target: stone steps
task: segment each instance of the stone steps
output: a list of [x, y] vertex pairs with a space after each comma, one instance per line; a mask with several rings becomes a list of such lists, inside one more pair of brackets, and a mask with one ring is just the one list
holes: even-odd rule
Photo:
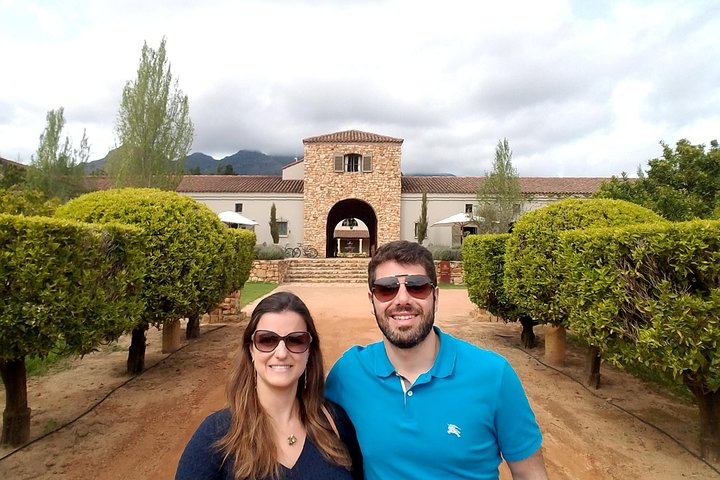
[[329, 259], [325, 258], [321, 259], [306, 259], [289, 259], [287, 271], [285, 276], [284, 283], [367, 283], [367, 267], [369, 258], [349, 259], [337, 258]]

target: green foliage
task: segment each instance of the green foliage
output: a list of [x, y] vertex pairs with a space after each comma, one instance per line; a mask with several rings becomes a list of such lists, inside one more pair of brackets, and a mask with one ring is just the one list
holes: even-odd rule
[[517, 320], [523, 312], [510, 299], [506, 293], [503, 285], [505, 256], [505, 247], [510, 234], [469, 235], [463, 243], [463, 261], [464, 281], [467, 286], [469, 298], [479, 307], [506, 320]]
[[28, 190], [16, 187], [7, 188], [0, 188], [0, 213], [16, 215], [26, 215], [51, 216], [59, 205], [59, 200], [55, 198], [49, 201], [42, 192], [35, 190]]
[[8, 163], [0, 162], [0, 188], [4, 189], [25, 184], [26, 168], [9, 162]]
[[116, 224], [100, 226], [40, 217], [27, 217], [2, 214], [0, 218], [0, 278], [5, 279], [0, 284], [0, 360], [14, 360], [29, 356], [43, 357], [54, 351], [58, 353], [87, 353], [103, 340], [117, 338], [135, 322], [143, 311], [143, 302], [139, 295], [145, 270], [142, 255], [143, 237], [138, 229]]
[[78, 149], [74, 149], [70, 138], [66, 137], [61, 142], [61, 136], [65, 123], [64, 110], [61, 106], [57, 111], [51, 109], [47, 114], [47, 125], [40, 137], [40, 142], [36, 154], [32, 156], [31, 165], [26, 174], [26, 182], [29, 188], [43, 192], [49, 198], [57, 197], [62, 203], [84, 192], [84, 168], [89, 156], [89, 143], [84, 133]]
[[279, 244], [279, 229], [277, 221], [276, 208], [274, 202], [271, 207], [270, 214], [270, 219], [269, 223], [270, 229], [270, 233], [274, 244]]
[[152, 187], [174, 191], [182, 179], [185, 160], [192, 144], [194, 128], [189, 116], [188, 97], [179, 89], [177, 81], [173, 82], [165, 47], [166, 41], [164, 37], [157, 51], [144, 44], [136, 80], [127, 82], [123, 90], [120, 108], [117, 118], [116, 129], [119, 147], [109, 155], [106, 167], [114, 187]]
[[477, 214], [486, 221], [479, 223], [479, 232], [484, 233], [504, 233], [508, 232], [510, 224], [514, 221], [516, 208], [522, 210], [523, 197], [521, 192], [518, 174], [512, 163], [512, 154], [507, 137], [498, 142], [491, 172], [486, 173], [484, 181], [480, 186], [477, 192], [477, 199], [479, 206]]
[[231, 260], [232, 269], [228, 275], [230, 282], [228, 293], [241, 289], [248, 280], [255, 256], [254, 247], [256, 243], [256, 234], [251, 231], [243, 229], [227, 229], [227, 233], [231, 238], [231, 246], [233, 254]]
[[639, 364], [658, 371], [697, 390], [716, 393], [720, 388], [720, 250], [720, 221], [694, 221], [681, 223], [665, 223], [569, 232], [562, 236], [563, 247], [561, 259], [568, 274], [561, 291], [572, 331], [603, 351], [603, 357], [623, 367]]
[[690, 220], [696, 218], [712, 218], [714, 210], [720, 206], [720, 147], [717, 141], [713, 140], [708, 151], [704, 145], [693, 145], [686, 139], [678, 141], [674, 150], [669, 145], [662, 143], [663, 153], [662, 157], [649, 160], [647, 172], [639, 171], [639, 179], [629, 179], [624, 172], [620, 178], [614, 177], [603, 184], [595, 196], [602, 198], [624, 199], [647, 207], [668, 219], [675, 221]]
[[255, 246], [255, 258], [261, 260], [272, 260], [281, 259], [285, 258], [285, 249], [277, 245], [266, 246], [262, 245]]
[[560, 302], [558, 292], [563, 273], [557, 263], [559, 233], [563, 231], [596, 227], [628, 225], [637, 223], [662, 221], [661, 217], [647, 209], [631, 203], [619, 200], [597, 199], [588, 200], [576, 199], [564, 199], [528, 213], [516, 222], [506, 247], [504, 287], [511, 300], [540, 323], [563, 324], [566, 314]]
[[194, 313], [202, 313], [219, 302], [221, 297], [228, 293], [228, 270], [226, 266], [228, 252], [232, 251], [232, 243], [229, 231], [209, 208], [189, 197], [172, 192], [165, 192], [154, 189], [115, 189], [86, 194], [59, 208], [56, 216], [97, 223], [120, 222], [141, 227], [145, 234], [144, 260], [147, 265], [143, 295], [147, 308], [144, 323], [158, 325], [166, 321], [189, 316]]
[[428, 221], [427, 214], [427, 192], [423, 190], [422, 194], [421, 205], [421, 209], [420, 216], [418, 220], [417, 231], [417, 242], [421, 245], [427, 236]]
[[438, 246], [431, 245], [427, 247], [433, 256], [434, 261], [435, 260], [462, 261], [462, 248], [458, 247]]

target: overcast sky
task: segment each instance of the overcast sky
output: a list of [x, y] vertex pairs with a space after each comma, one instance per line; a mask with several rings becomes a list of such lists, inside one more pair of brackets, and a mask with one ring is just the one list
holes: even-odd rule
[[508, 137], [520, 176], [608, 176], [636, 170], [661, 153], [660, 141], [672, 144], [683, 137], [698, 145], [720, 137], [720, 3], [716, 0], [669, 1], [533, 0], [524, 1], [326, 0], [128, 0], [0, 0], [0, 156], [29, 164], [45, 125], [46, 111], [64, 106], [67, 125], [64, 131], [78, 145], [84, 128], [91, 143], [91, 159], [101, 158], [116, 144], [114, 125], [124, 84], [135, 77], [144, 40], [155, 49], [165, 35], [173, 75], [188, 98], [196, 134], [192, 148], [218, 159], [242, 149], [302, 156], [302, 138], [351, 129], [403, 138], [403, 172], [481, 175], [490, 170], [497, 140]]

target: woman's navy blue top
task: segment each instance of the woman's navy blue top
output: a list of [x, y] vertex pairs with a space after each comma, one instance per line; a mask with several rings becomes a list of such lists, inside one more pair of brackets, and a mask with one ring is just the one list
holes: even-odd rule
[[[190, 439], [180, 459], [175, 480], [234, 480], [232, 458], [224, 463], [222, 452], [212, 446], [228, 432], [231, 416], [228, 408], [207, 416]], [[312, 479], [317, 480], [341, 480], [362, 479], [362, 459], [354, 428], [345, 411], [333, 402], [325, 401], [334, 420], [341, 438], [348, 448], [353, 462], [352, 472], [327, 460], [312, 441], [307, 436], [300, 455], [294, 466], [290, 468], [280, 465], [281, 480], [290, 480]]]

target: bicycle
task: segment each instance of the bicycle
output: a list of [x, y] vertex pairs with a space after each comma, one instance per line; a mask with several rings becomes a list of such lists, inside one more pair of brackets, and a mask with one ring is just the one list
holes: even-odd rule
[[309, 246], [305, 246], [304, 244], [299, 242], [297, 247], [295, 248], [300, 251], [300, 255], [297, 256], [304, 256], [310, 258], [317, 258], [318, 256], [318, 251], [314, 248]]
[[300, 257], [302, 252], [300, 248], [296, 247], [292, 247], [288, 244], [287, 243], [285, 247], [284, 254], [285, 258], [293, 258]]

